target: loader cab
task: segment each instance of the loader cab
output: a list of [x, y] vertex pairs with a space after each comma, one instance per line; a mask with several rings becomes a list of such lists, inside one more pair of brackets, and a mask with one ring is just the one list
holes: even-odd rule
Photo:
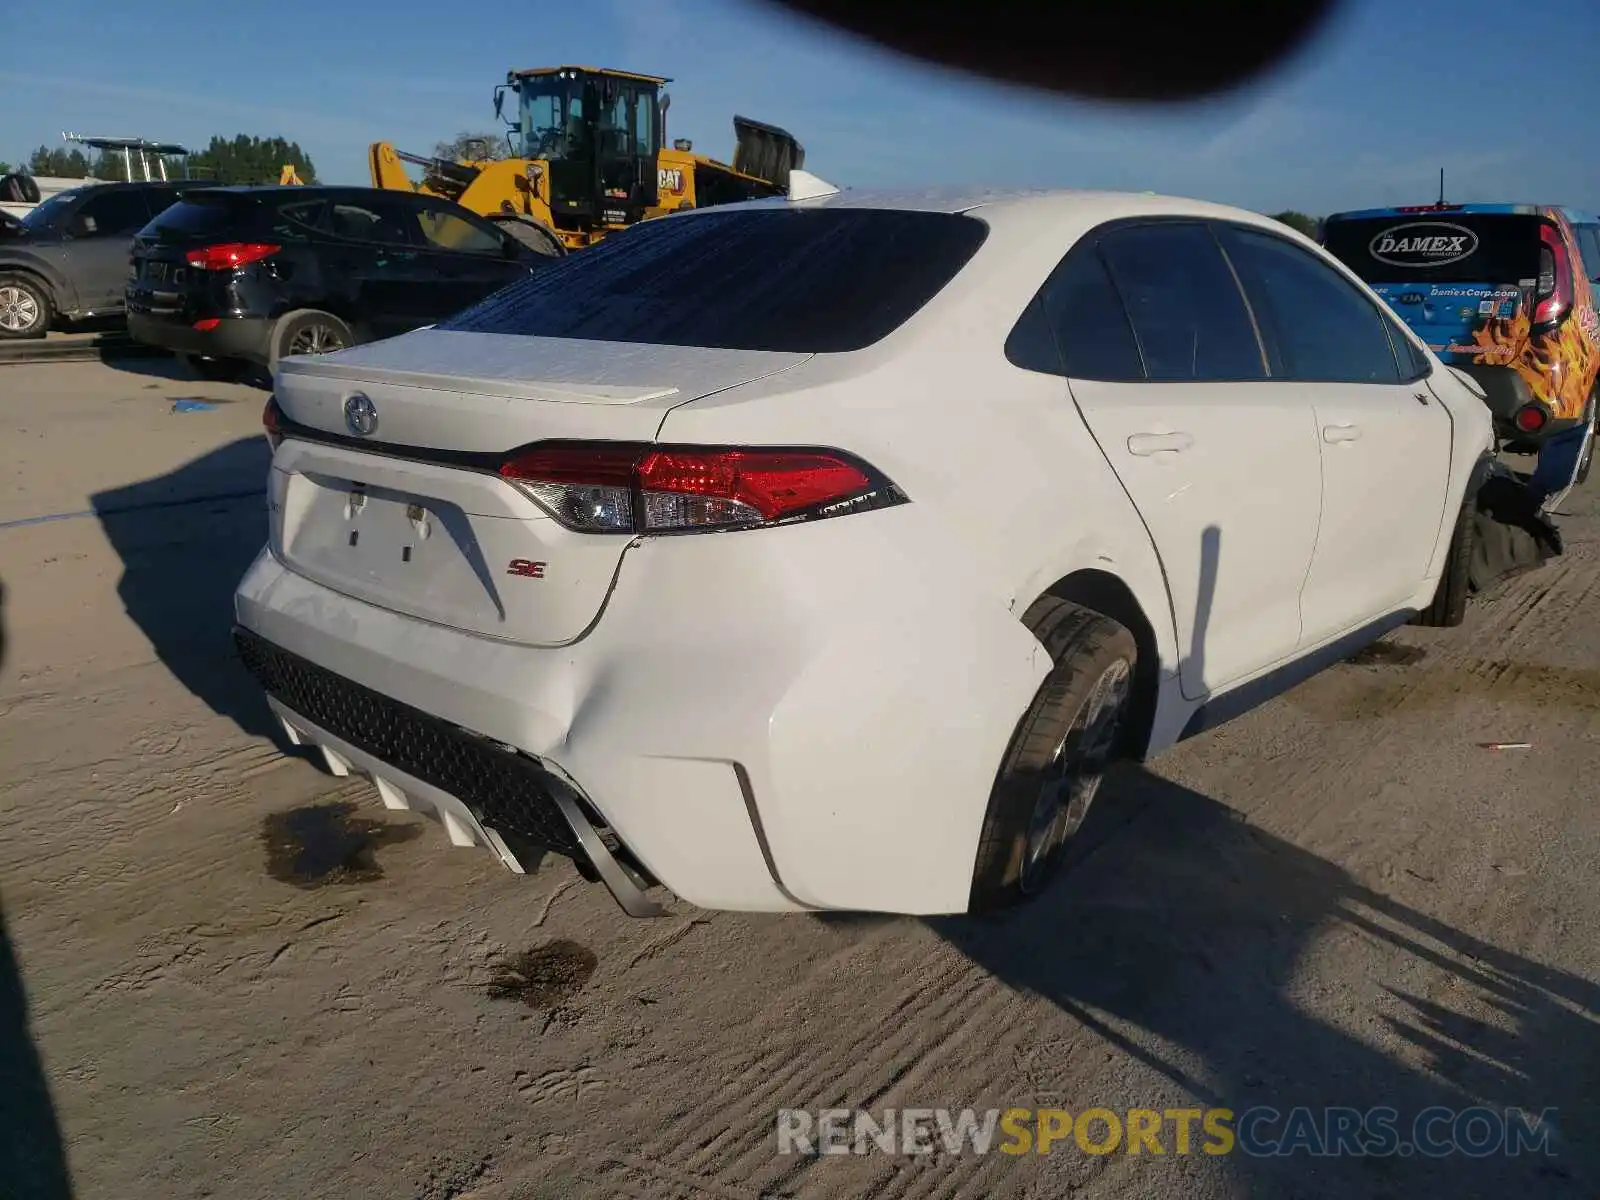
[[[539, 187], [538, 174], [548, 173], [548, 206], [559, 230], [581, 230], [634, 224], [658, 203], [657, 159], [662, 143], [663, 78], [595, 68], [565, 66], [510, 72], [505, 87], [496, 90], [495, 107], [510, 126], [509, 136], [516, 156], [528, 160], [529, 180]], [[516, 117], [506, 113], [507, 89], [516, 96]]]

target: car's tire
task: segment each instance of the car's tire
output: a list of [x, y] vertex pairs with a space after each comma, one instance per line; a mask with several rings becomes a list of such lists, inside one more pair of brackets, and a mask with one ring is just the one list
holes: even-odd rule
[[498, 214], [490, 218], [495, 224], [525, 246], [539, 254], [551, 257], [561, 257], [567, 255], [567, 248], [555, 233], [542, 223], [515, 214]]
[[1471, 587], [1471, 568], [1477, 530], [1476, 517], [1476, 496], [1468, 495], [1464, 500], [1451, 535], [1444, 568], [1431, 603], [1409, 622], [1416, 626], [1439, 628], [1459, 626], [1464, 620]]
[[972, 912], [990, 912], [1015, 906], [1040, 894], [1059, 870], [1065, 846], [1081, 825], [1108, 766], [1125, 751], [1127, 722], [1134, 706], [1137, 659], [1136, 639], [1128, 629], [1100, 613], [1049, 595], [1032, 605], [1024, 618], [1055, 663], [1018, 723], [994, 783], [979, 840], [970, 902]]
[[355, 345], [358, 340], [348, 324], [332, 314], [320, 310], [303, 309], [284, 314], [274, 325], [269, 339], [269, 370], [275, 372], [282, 358], [296, 355], [328, 353]]
[[223, 382], [234, 382], [240, 380], [248, 369], [249, 364], [237, 359], [205, 357], [185, 354], [180, 356], [185, 366], [200, 378], [208, 381]]
[[42, 282], [32, 276], [20, 273], [0, 273], [0, 339], [32, 339], [45, 337], [55, 320], [55, 310], [49, 290]]

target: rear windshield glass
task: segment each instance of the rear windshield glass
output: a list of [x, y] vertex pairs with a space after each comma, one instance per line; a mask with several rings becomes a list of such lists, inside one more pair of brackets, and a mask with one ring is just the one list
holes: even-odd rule
[[151, 226], [153, 231], [169, 235], [188, 236], [206, 236], [223, 232], [239, 224], [244, 205], [239, 201], [218, 196], [214, 199], [192, 197], [172, 204], [157, 216]]
[[1539, 275], [1540, 217], [1524, 214], [1426, 212], [1325, 222], [1323, 235], [1325, 248], [1366, 282], [1450, 282], [1510, 285]]
[[792, 352], [847, 352], [873, 344], [909, 319], [960, 271], [986, 239], [987, 225], [963, 215], [892, 210], [787, 208], [707, 214], [645, 222], [539, 271], [438, 326], [443, 329], [624, 342]]

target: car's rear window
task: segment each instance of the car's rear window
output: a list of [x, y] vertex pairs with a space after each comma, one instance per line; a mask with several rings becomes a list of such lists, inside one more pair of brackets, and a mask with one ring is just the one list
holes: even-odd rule
[[899, 327], [947, 285], [974, 255], [988, 234], [985, 223], [957, 214], [892, 210], [776, 208], [705, 214], [646, 222], [561, 260], [439, 325], [443, 329], [624, 342], [790, 352], [846, 352], [869, 346]]
[[1539, 217], [1530, 214], [1464, 213], [1444, 211], [1326, 221], [1323, 231], [1324, 247], [1366, 282], [1462, 282], [1512, 285], [1539, 274]]
[[181, 199], [161, 212], [152, 223], [151, 230], [170, 236], [206, 236], [226, 232], [239, 223], [244, 204], [236, 198], [218, 195], [214, 197], [197, 196]]

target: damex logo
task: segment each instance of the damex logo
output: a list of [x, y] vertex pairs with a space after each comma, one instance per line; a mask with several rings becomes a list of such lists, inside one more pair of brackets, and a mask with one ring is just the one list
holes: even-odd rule
[[1458, 225], [1442, 222], [1418, 222], [1389, 228], [1375, 236], [1369, 245], [1369, 252], [1372, 258], [1385, 264], [1402, 267], [1435, 267], [1459, 261], [1471, 256], [1478, 247], [1479, 239], [1472, 231]]

